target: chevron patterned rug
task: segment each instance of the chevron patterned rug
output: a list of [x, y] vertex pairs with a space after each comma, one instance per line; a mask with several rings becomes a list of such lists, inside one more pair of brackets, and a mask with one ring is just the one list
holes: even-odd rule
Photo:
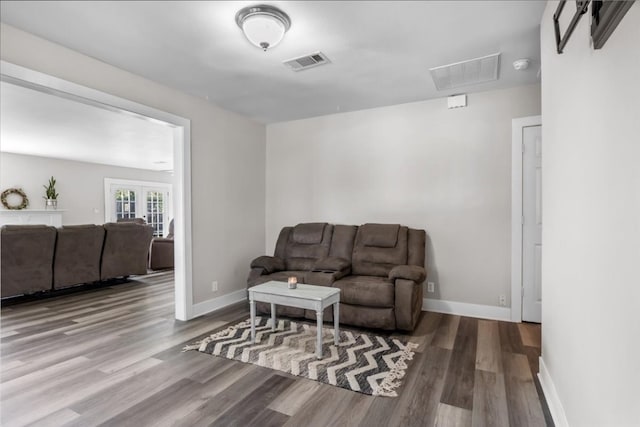
[[354, 391], [370, 395], [395, 397], [407, 369], [407, 361], [412, 360], [416, 344], [403, 342], [397, 339], [341, 330], [339, 346], [334, 345], [334, 328], [323, 327], [323, 359], [319, 360], [315, 358], [316, 326], [282, 319], [277, 321], [276, 331], [271, 330], [271, 319], [266, 317], [256, 317], [256, 342], [252, 345], [250, 341], [250, 319], [216, 333], [200, 341], [185, 347], [183, 351], [194, 350], [246, 363], [250, 363]]

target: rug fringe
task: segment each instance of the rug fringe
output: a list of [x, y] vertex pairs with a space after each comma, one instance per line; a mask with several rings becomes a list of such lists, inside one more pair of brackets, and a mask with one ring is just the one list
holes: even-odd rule
[[[413, 349], [418, 347], [418, 344], [410, 342], [404, 347], [400, 357], [395, 364], [393, 368], [381, 383], [374, 389], [372, 394], [373, 396], [394, 397], [398, 397], [396, 390], [401, 384], [401, 379], [404, 378], [406, 370], [408, 367], [406, 361], [413, 359], [414, 353]], [[398, 341], [395, 342], [399, 345], [402, 346]]]

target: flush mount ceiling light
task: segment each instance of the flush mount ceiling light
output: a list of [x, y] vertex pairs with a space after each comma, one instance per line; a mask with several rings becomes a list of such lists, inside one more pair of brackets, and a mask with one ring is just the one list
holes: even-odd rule
[[519, 59], [513, 62], [513, 66], [516, 71], [521, 71], [525, 70], [529, 67], [530, 63], [530, 60], [526, 58], [522, 58], [524, 59]]
[[236, 23], [242, 30], [249, 41], [254, 45], [263, 49], [264, 51], [277, 45], [282, 39], [285, 33], [290, 27], [291, 22], [287, 14], [275, 7], [267, 5], [257, 5], [241, 9], [236, 15]]

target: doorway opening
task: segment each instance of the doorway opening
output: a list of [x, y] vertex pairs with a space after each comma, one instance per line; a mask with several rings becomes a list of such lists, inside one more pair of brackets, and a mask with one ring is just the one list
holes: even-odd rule
[[174, 164], [173, 195], [170, 199], [174, 217], [175, 267], [175, 318], [179, 320], [190, 320], [193, 312], [192, 290], [191, 198], [190, 165], [190, 121], [182, 117], [103, 92], [80, 85], [4, 61], [0, 61], [0, 79], [5, 82], [68, 99], [107, 110], [168, 126], [173, 137], [173, 158]]
[[542, 123], [541, 116], [512, 119], [512, 233], [511, 320], [515, 322], [523, 321], [540, 323], [542, 300], [541, 290], [542, 218], [542, 146], [541, 131]]

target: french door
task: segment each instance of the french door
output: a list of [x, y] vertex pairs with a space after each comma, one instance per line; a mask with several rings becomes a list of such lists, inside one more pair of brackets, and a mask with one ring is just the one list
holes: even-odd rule
[[169, 224], [172, 217], [171, 200], [171, 184], [105, 178], [105, 222], [116, 222], [124, 219], [143, 218], [145, 222], [153, 227], [155, 237], [163, 237], [167, 235]]

